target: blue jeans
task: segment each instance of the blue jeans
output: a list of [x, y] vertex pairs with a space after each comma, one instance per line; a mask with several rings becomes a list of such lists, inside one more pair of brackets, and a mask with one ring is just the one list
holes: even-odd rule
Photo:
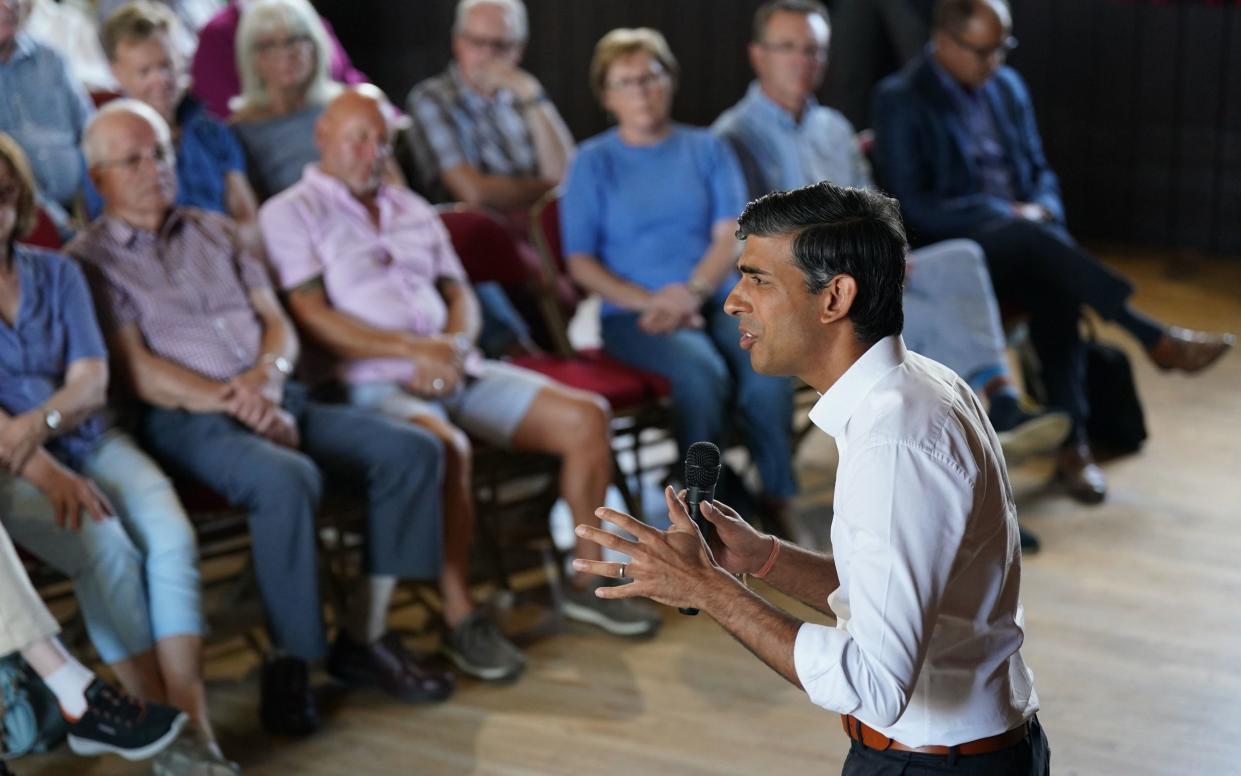
[[984, 255], [979, 245], [971, 240], [958, 239], [945, 241], [917, 249], [911, 256], [903, 301], [905, 320], [903, 336], [908, 348], [948, 366], [977, 390], [986, 379], [1008, 373], [1005, 350], [1006, 342]]
[[156, 641], [175, 635], [202, 634], [203, 630], [195, 533], [168, 478], [128, 435], [114, 429], [102, 437], [85, 461], [80, 473], [95, 482], [116, 509], [117, 517], [98, 523], [83, 515], [81, 530], [76, 533], [56, 527], [52, 505], [38, 488], [23, 479], [0, 472], [0, 512], [13, 541], [71, 579], [93, 644], [104, 661], [110, 664], [150, 650]]
[[787, 499], [798, 492], [792, 465], [791, 431], [793, 400], [792, 382], [787, 378], [761, 375], [752, 370], [748, 353], [740, 348], [736, 321], [714, 302], [703, 308], [704, 329], [681, 329], [666, 335], [650, 335], [640, 330], [636, 313], [610, 313], [602, 319], [602, 333], [606, 352], [635, 367], [663, 375], [671, 382], [677, 440], [682, 456], [694, 441], [711, 441], [723, 448], [729, 443], [730, 419], [738, 413], [745, 421], [746, 440], [768, 495]]
[[440, 496], [443, 472], [441, 443], [428, 431], [357, 408], [308, 401], [304, 385], [286, 384], [283, 407], [295, 417], [301, 436], [301, 447], [294, 451], [262, 438], [224, 414], [148, 408], [142, 422], [143, 438], [151, 451], [169, 470], [203, 482], [234, 506], [247, 510], [256, 576], [273, 642], [293, 656], [313, 661], [327, 652], [319, 593], [315, 519], [323, 489], [324, 470], [332, 474], [343, 491], [365, 497], [366, 513], [364, 560], [366, 573], [404, 578], [433, 579], [440, 571], [443, 544]]

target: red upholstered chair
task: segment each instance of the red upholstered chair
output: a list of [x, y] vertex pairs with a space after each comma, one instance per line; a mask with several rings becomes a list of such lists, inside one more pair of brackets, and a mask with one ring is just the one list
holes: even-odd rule
[[43, 209], [39, 208], [37, 214], [36, 224], [32, 233], [20, 241], [27, 244], [52, 250], [60, 250], [63, 246], [60, 237], [51, 219]]

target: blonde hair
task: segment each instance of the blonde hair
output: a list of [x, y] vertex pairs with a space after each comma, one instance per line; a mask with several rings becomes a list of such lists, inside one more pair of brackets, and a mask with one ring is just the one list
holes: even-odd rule
[[617, 28], [604, 35], [596, 45], [589, 70], [590, 85], [598, 101], [603, 104], [608, 69], [619, 59], [637, 53], [646, 53], [658, 62], [669, 75], [675, 89], [679, 75], [679, 66], [663, 35], [654, 28]]
[[332, 80], [329, 71], [331, 50], [326, 31], [318, 14], [307, 0], [258, 0], [243, 11], [236, 37], [236, 62], [241, 84], [241, 93], [229, 101], [229, 108], [235, 113], [245, 110], [264, 109], [270, 106], [270, 98], [257, 70], [255, 45], [260, 37], [282, 30], [292, 35], [304, 34], [309, 36], [315, 49], [311, 76], [306, 85], [306, 104], [311, 105], [324, 105], [341, 90], [341, 86]]
[[117, 51], [122, 42], [140, 43], [158, 34], [164, 34], [171, 37], [177, 19], [167, 6], [144, 0], [134, 0], [119, 7], [108, 16], [100, 30], [99, 37], [107, 60], [111, 63], [116, 61]]
[[6, 133], [0, 131], [0, 159], [7, 163], [17, 181], [19, 189], [15, 206], [16, 216], [14, 229], [9, 242], [27, 237], [36, 227], [38, 216], [38, 209], [35, 199], [36, 184], [27, 158], [19, 144]]

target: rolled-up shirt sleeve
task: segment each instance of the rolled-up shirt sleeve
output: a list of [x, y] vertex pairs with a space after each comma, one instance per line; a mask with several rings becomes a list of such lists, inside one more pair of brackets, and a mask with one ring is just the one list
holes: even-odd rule
[[835, 531], [847, 531], [848, 565], [841, 573], [848, 604], [841, 628], [807, 623], [800, 628], [794, 644], [794, 662], [798, 678], [812, 703], [841, 714], [853, 714], [874, 727], [889, 728], [901, 717], [909, 701], [927, 651], [943, 594], [974, 507], [973, 487], [968, 475], [948, 458], [901, 441], [884, 441], [857, 452], [850, 460], [852, 486], [837, 505]]

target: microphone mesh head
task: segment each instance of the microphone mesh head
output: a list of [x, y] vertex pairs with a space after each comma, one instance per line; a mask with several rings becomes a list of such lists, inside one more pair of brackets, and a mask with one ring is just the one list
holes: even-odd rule
[[720, 449], [715, 444], [708, 442], [697, 442], [691, 445], [687, 452], [685, 464], [685, 477], [687, 486], [702, 489], [712, 488], [716, 484], [719, 474], [721, 459]]

